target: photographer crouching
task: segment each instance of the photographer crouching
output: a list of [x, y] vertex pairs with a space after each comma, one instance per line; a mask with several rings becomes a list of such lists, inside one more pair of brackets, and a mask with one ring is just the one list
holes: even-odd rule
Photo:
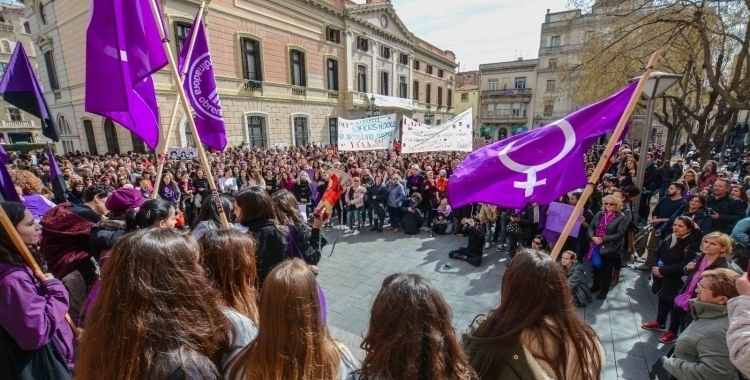
[[474, 216], [470, 218], [464, 218], [461, 222], [462, 224], [466, 224], [466, 231], [468, 234], [468, 246], [460, 248], [449, 253], [449, 257], [458, 260], [463, 260], [474, 266], [480, 266], [482, 261], [482, 253], [486, 231], [478, 216]]

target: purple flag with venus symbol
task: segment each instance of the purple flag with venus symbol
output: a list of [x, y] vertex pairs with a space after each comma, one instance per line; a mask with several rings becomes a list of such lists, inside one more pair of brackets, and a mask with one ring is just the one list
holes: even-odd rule
[[632, 83], [610, 97], [575, 112], [546, 126], [502, 140], [471, 153], [453, 173], [448, 184], [448, 196], [451, 207], [459, 207], [478, 202], [509, 208], [523, 208], [529, 201], [547, 205], [564, 193], [584, 186], [587, 182], [584, 159], [584, 155], [598, 137], [614, 130], [638, 84]]

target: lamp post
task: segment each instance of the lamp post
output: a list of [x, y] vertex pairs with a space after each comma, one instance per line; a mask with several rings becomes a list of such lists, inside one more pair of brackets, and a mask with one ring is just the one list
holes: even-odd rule
[[435, 114], [431, 112], [431, 104], [428, 103], [426, 106], [427, 111], [425, 112], [424, 117], [425, 124], [431, 125], [434, 120]]
[[[634, 206], [634, 212], [638, 214], [641, 200], [647, 201], [651, 198], [646, 199], [643, 187], [645, 168], [645, 162], [648, 150], [655, 99], [661, 96], [671, 87], [681, 79], [683, 75], [660, 72], [652, 72], [646, 85], [643, 90], [643, 94], [647, 99], [647, 108], [645, 122], [642, 135], [636, 181], [636, 185], [641, 191], [641, 195], [635, 199]], [[630, 80], [633, 81], [638, 81], [641, 77], [637, 77]]]
[[375, 105], [375, 96], [373, 95], [370, 99], [370, 104], [367, 109], [366, 112], [366, 116], [369, 117], [373, 117], [380, 116], [381, 109]]

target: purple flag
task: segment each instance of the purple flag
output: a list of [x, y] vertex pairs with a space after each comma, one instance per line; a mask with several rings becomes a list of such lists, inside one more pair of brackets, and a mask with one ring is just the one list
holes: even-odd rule
[[452, 207], [458, 207], [477, 202], [487, 203], [508, 208], [521, 208], [529, 202], [548, 204], [564, 193], [584, 186], [587, 180], [585, 170], [584, 155], [599, 136], [614, 130], [635, 90], [637, 83], [632, 83], [612, 96], [575, 112], [547, 126], [514, 136], [484, 147], [470, 154], [451, 176], [448, 185], [448, 196]]
[[57, 203], [63, 203], [67, 201], [66, 192], [66, 187], [64, 179], [62, 174], [48, 143], [47, 145], [46, 154], [49, 162], [50, 170], [50, 179], [55, 199]]
[[137, 135], [151, 148], [155, 148], [159, 140], [159, 122], [157, 100], [151, 75], [168, 64], [167, 57], [159, 37], [158, 28], [150, 9], [148, 0], [91, 0], [90, 22], [87, 28], [85, 110], [113, 120]]
[[13, 183], [9, 172], [7, 168], [8, 155], [0, 143], [0, 195], [2, 196], [2, 200], [10, 202], [20, 202], [20, 199]]
[[7, 102], [24, 111], [41, 119], [42, 132], [44, 136], [54, 141], [59, 141], [60, 134], [45, 98], [44, 97], [42, 88], [34, 72], [23, 47], [22, 43], [18, 42], [14, 50], [0, 84], [0, 96]]
[[197, 131], [202, 143], [216, 150], [223, 151], [227, 143], [227, 136], [218, 91], [218, 87], [214, 75], [206, 31], [202, 23], [197, 24], [197, 15], [186, 41], [191, 41], [193, 33], [197, 33], [194, 46], [190, 57], [188, 57], [189, 43], [184, 44], [179, 56], [180, 72], [183, 72], [183, 65], [187, 64], [186, 76], [183, 86], [193, 109], [196, 115], [195, 119]]

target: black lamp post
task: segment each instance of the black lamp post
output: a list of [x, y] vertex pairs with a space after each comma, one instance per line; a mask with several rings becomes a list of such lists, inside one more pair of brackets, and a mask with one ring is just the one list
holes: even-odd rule
[[381, 109], [375, 105], [375, 96], [373, 95], [370, 100], [370, 104], [366, 111], [366, 115], [367, 117], [371, 117], [380, 116]]
[[434, 120], [435, 114], [431, 112], [431, 104], [428, 103], [426, 106], [427, 110], [424, 115], [424, 118], [425, 124], [431, 125], [432, 124]]

